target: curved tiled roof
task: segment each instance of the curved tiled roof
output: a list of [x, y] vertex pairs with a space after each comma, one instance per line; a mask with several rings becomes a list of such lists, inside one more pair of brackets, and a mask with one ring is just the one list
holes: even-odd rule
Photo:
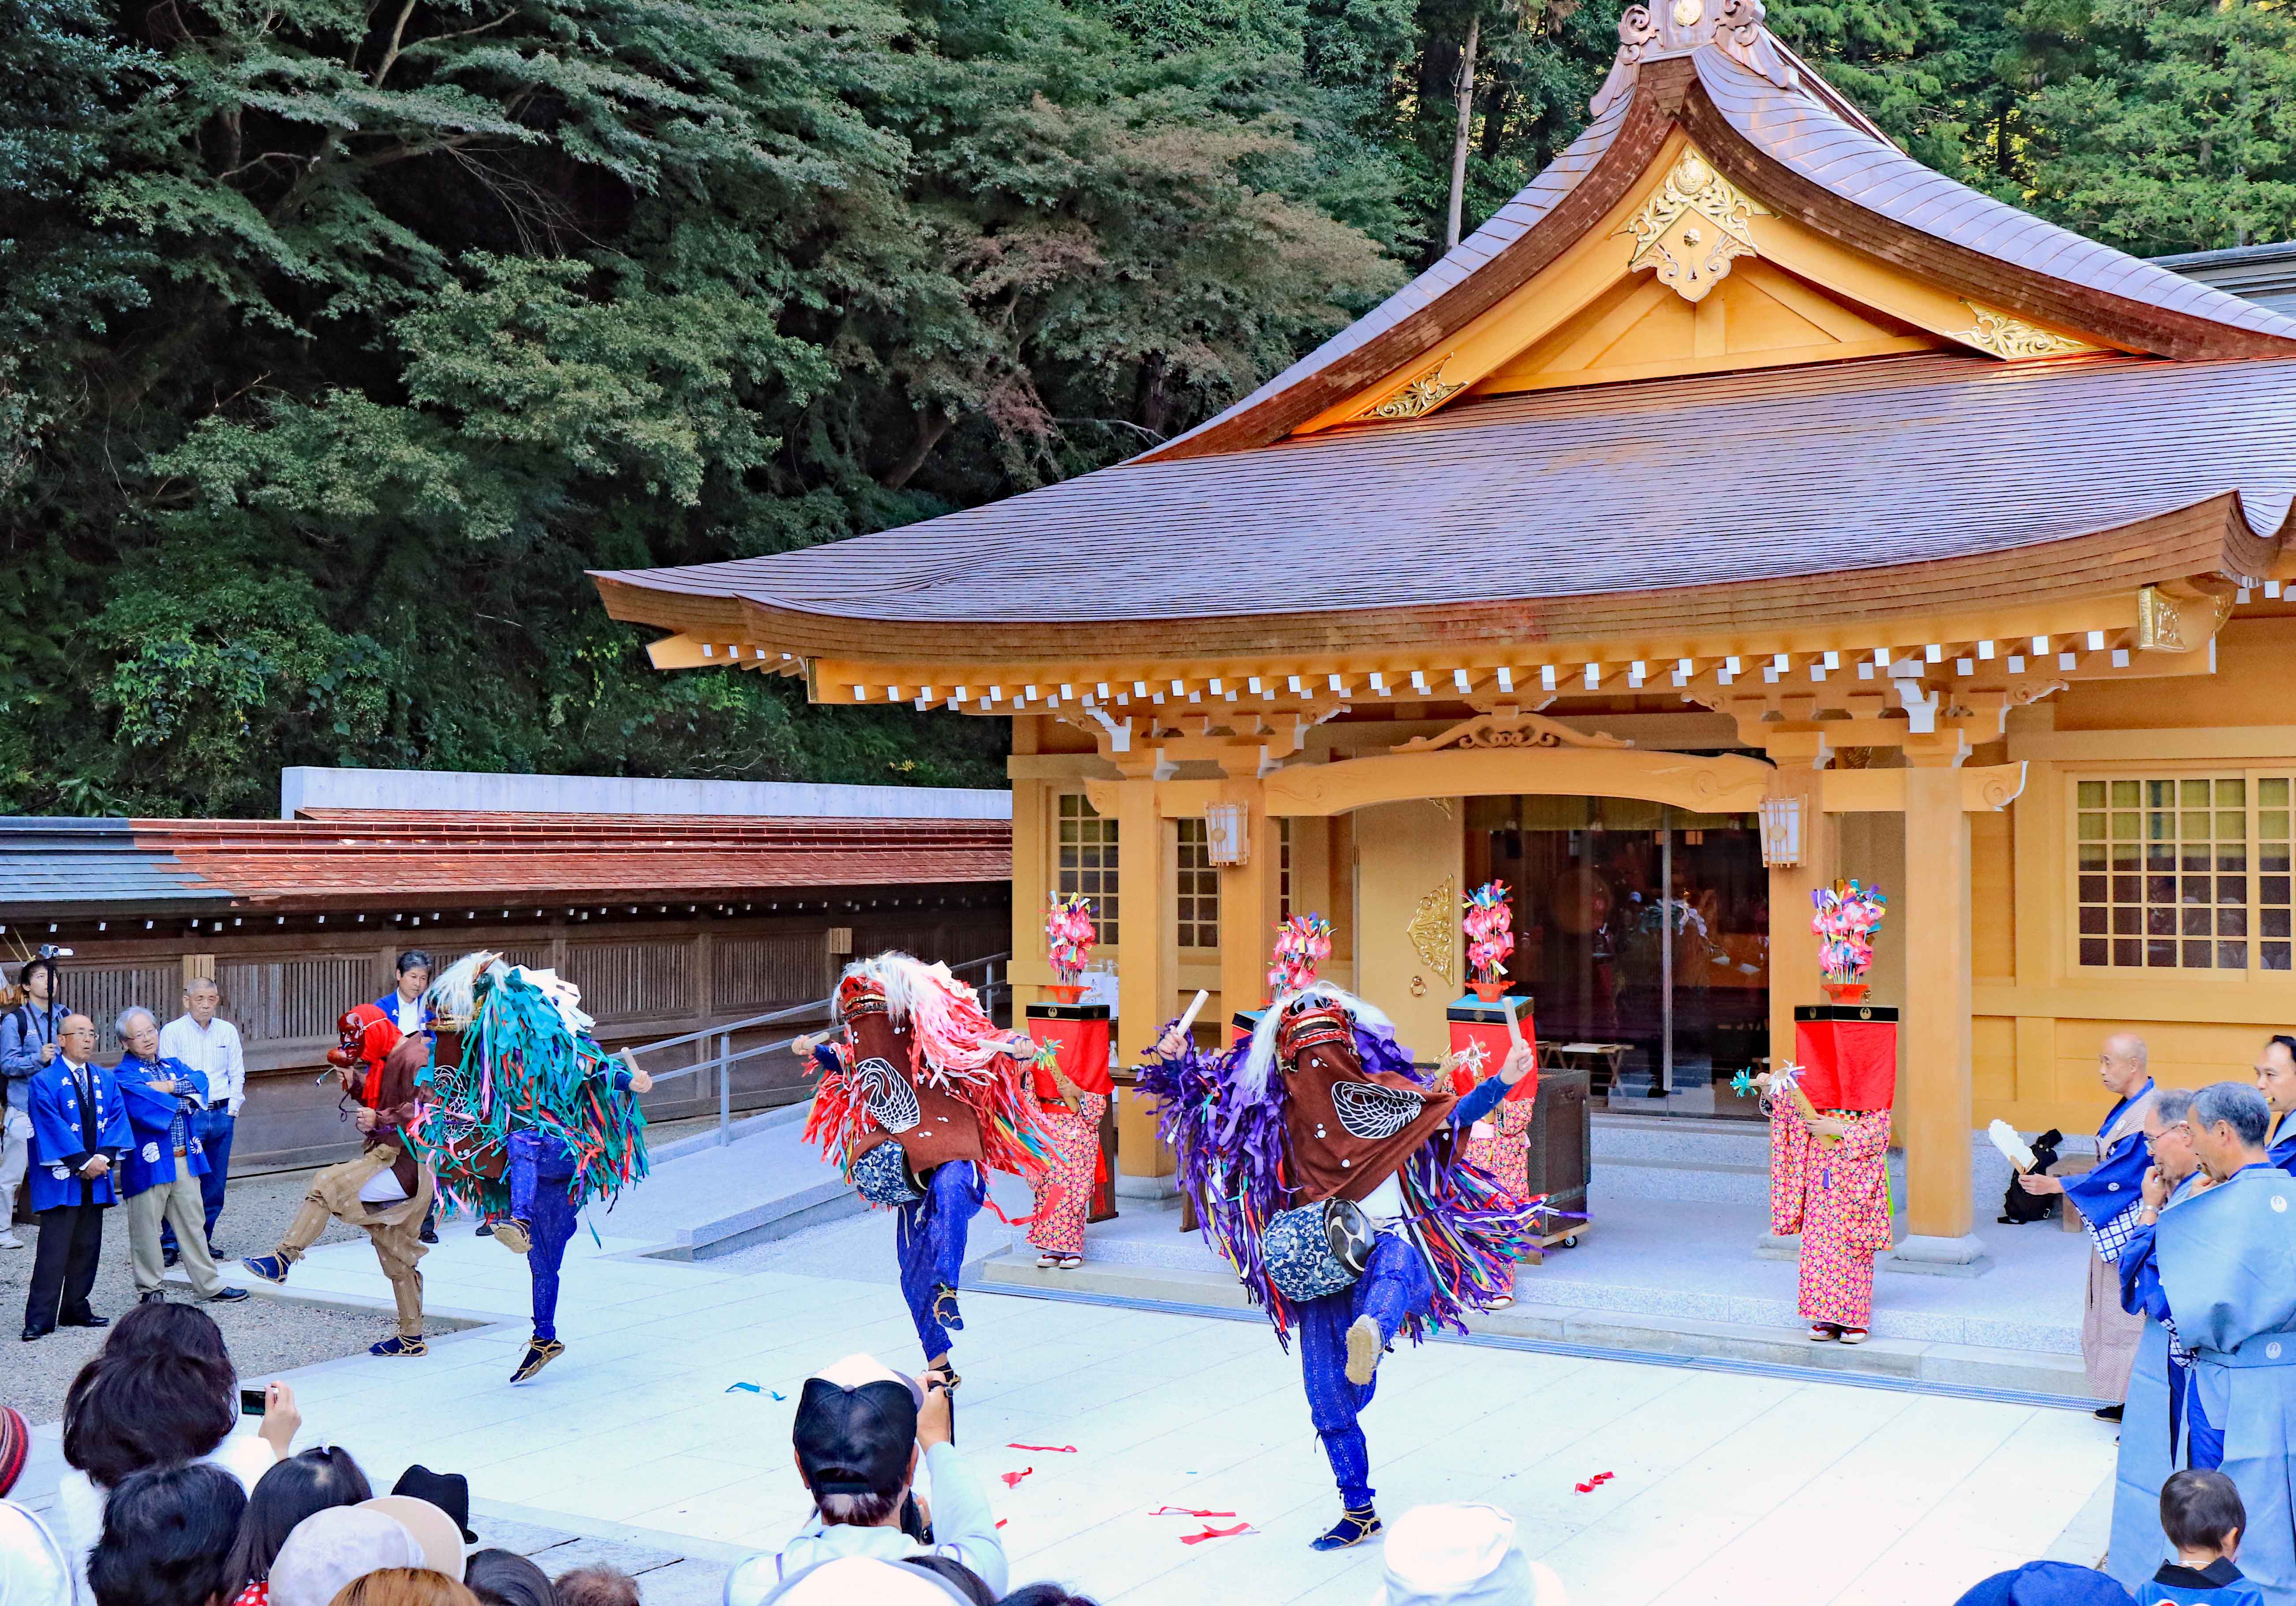
[[1874, 569], [2062, 541], [2234, 494], [2258, 530], [2277, 529], [2296, 492], [2287, 422], [2296, 415], [2296, 359], [2183, 364], [2111, 356], [2021, 367], [1965, 355], [1928, 355], [1521, 394], [1468, 402], [1414, 422], [1319, 434], [1257, 451], [1128, 463], [974, 510], [795, 553], [702, 566], [603, 573], [605, 588], [744, 599], [774, 610], [849, 619], [971, 625], [1186, 619], [1578, 596]]
[[1918, 232], [2076, 288], [2096, 291], [2267, 336], [2296, 340], [2296, 321], [2049, 223], [1960, 184], [1849, 125], [1808, 94], [1783, 89], [1710, 46], [1692, 54], [1701, 83], [1717, 110], [1751, 143], [1781, 164], [1845, 200]]
[[999, 882], [1011, 877], [1011, 826], [1005, 820], [777, 818], [477, 813], [447, 810], [327, 810], [322, 818], [291, 821], [121, 819], [0, 821], [0, 916], [198, 913], [218, 907], [296, 911], [431, 899], [448, 904], [636, 898], [759, 897], [781, 889]]
[[[1490, 299], [1461, 292], [1477, 273], [1519, 247], [1611, 153], [1631, 117], [1687, 119], [1675, 96], [1702, 98], [1768, 170], [1737, 174], [1744, 188], [1775, 204], [1779, 177], [1800, 181], [1858, 213], [1852, 242], [1876, 254], [1903, 256], [1910, 245], [1976, 253], [2008, 279], [1986, 297], [2017, 308], [2016, 279], [2055, 311], [2040, 321], [2089, 330], [2068, 304], [2111, 298], [2110, 343], [2180, 356], [2233, 354], [2196, 348], [2191, 324], [2217, 328], [2251, 348], [2278, 345], [2296, 355], [2296, 321], [2027, 215], [1925, 167], [1892, 143], [1809, 69], [1764, 31], [1751, 52], [1781, 70], [1775, 78], [1749, 69], [1746, 48], [1719, 45], [1709, 21], [1697, 45], [1620, 54], [1626, 92], [1596, 97], [1603, 111], [1571, 146], [1485, 225], [1394, 296], [1219, 414], [1142, 455], [1152, 459], [1262, 447], [1376, 377], [1329, 372], [1410, 318], [1431, 324], [1424, 345], [1471, 323]], [[1296, 389], [1294, 406], [1271, 406]], [[2130, 325], [2164, 324], [2156, 335]], [[1660, 62], [1688, 74], [1657, 72]]]
[[1589, 124], [1561, 155], [1473, 232], [1390, 298], [1220, 414], [1164, 444], [1167, 448], [1193, 438], [1198, 432], [1276, 395], [1359, 348], [1413, 314], [1424, 309], [1542, 220], [1572, 190], [1608, 149], [1628, 111], [1628, 102], [1622, 99]]

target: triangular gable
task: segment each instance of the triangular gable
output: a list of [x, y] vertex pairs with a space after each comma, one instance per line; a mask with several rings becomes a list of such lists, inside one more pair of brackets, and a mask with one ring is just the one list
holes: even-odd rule
[[1846, 249], [1737, 187], [1679, 130], [1663, 142], [1641, 180], [1558, 259], [1445, 341], [1442, 351], [1422, 354], [1292, 430], [1299, 436], [1341, 425], [1421, 416], [1460, 397], [1956, 348], [2005, 361], [2031, 361], [2128, 347], [2039, 324], [1941, 289], [1918, 274]]
[[[1256, 447], [1297, 433], [1419, 415], [1466, 397], [1501, 389], [1839, 358], [1878, 351], [1951, 345], [2013, 363], [2103, 348], [2191, 360], [2296, 354], [2296, 322], [2055, 227], [1943, 177], [1905, 154], [1767, 34], [1759, 0], [1672, 0], [1654, 11], [1633, 5], [1620, 20], [1621, 51], [1582, 136], [1509, 206], [1395, 297], [1221, 415], [1142, 456], [1152, 461]], [[1588, 352], [1585, 342], [1651, 279], [1671, 283], [1692, 314], [1646, 297], [1632, 340]], [[1763, 265], [1710, 311], [1702, 306], [1747, 257]], [[1796, 315], [1826, 338], [1794, 332]]]

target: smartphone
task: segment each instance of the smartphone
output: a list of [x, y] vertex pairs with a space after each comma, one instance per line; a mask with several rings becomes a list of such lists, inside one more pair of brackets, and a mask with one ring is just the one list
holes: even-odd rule
[[243, 1415], [256, 1417], [266, 1415], [267, 1389], [260, 1388], [240, 1389], [240, 1408]]

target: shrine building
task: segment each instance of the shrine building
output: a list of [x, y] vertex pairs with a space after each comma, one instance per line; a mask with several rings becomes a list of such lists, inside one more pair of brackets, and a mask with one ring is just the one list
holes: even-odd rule
[[[1013, 722], [1014, 979], [1049, 984], [1039, 921], [1049, 891], [1094, 897], [1129, 1055], [1200, 987], [1226, 1012], [1259, 1004], [1274, 924], [1286, 909], [1321, 910], [1336, 927], [1328, 977], [1382, 1004], [1431, 1060], [1462, 981], [1459, 894], [1494, 877], [1513, 889], [1516, 985], [1535, 998], [1538, 1037], [1583, 1055], [1607, 1110], [1668, 1117], [1753, 1117], [1731, 1075], [1792, 1052], [1792, 1008], [1821, 1001], [1810, 892], [1841, 874], [1879, 882], [1890, 897], [1873, 1001], [1903, 1007], [1897, 1114], [1915, 1253], [1973, 1259], [1971, 1132], [1988, 1120], [2094, 1131], [2099, 1040], [2133, 1028], [2167, 1085], [2245, 1077], [2265, 1036], [2296, 1025], [2291, 855], [2296, 773], [2290, 502], [2296, 487], [2296, 320], [2048, 225], [1923, 168], [1771, 36], [1757, 0], [1675, 0], [1626, 12], [1617, 61], [1578, 141], [1479, 230], [1379, 307], [1214, 419], [1126, 463], [988, 506], [783, 555], [594, 577], [611, 613], [662, 629], [655, 665], [800, 676], [816, 702], [898, 703]], [[1137, 1182], [1169, 1168], [1129, 1107], [1120, 1164]]]

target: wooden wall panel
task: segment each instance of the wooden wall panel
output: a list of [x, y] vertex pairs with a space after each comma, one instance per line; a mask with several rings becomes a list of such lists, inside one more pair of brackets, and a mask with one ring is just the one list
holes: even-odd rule
[[2016, 972], [2013, 833], [2010, 810], [1975, 813], [1970, 816], [1972, 860], [1972, 920], [1971, 949], [1973, 977], [1992, 979], [2013, 979]]

